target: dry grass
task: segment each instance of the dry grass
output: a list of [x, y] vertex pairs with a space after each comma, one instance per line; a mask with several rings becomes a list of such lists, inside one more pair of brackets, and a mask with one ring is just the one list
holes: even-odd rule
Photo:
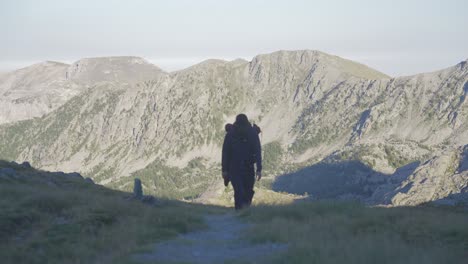
[[172, 238], [182, 233], [204, 228], [202, 215], [220, 210], [216, 208], [170, 201], [160, 201], [158, 205], [151, 206], [129, 198], [129, 194], [110, 190], [100, 186], [87, 183], [80, 179], [52, 176], [46, 173], [33, 170], [25, 170], [22, 177], [15, 180], [0, 178], [0, 259], [2, 263], [108, 263], [125, 262], [129, 255], [142, 249], [151, 243]]
[[245, 235], [252, 243], [276, 242], [289, 244], [289, 251], [276, 259], [275, 263], [393, 263], [465, 263], [468, 255], [468, 212], [444, 208], [423, 207], [401, 208], [369, 208], [358, 204], [338, 202], [306, 202], [285, 206], [264, 206], [253, 208], [242, 213], [241, 216], [247, 220], [256, 223]]
[[[252, 203], [254, 206], [267, 205], [284, 205], [291, 204], [298, 200], [306, 198], [303, 196], [281, 192], [277, 192], [261, 187], [254, 187], [255, 194]], [[214, 205], [228, 207], [234, 207], [234, 191], [231, 184], [222, 192], [220, 196], [210, 200], [208, 203]]]

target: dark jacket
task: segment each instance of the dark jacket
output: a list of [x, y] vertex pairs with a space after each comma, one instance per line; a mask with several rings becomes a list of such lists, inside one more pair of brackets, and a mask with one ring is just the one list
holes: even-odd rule
[[245, 127], [234, 126], [232, 130], [227, 133], [224, 140], [222, 154], [222, 171], [227, 172], [231, 174], [250, 166], [256, 163], [258, 172], [262, 170], [261, 145], [257, 131], [250, 125]]

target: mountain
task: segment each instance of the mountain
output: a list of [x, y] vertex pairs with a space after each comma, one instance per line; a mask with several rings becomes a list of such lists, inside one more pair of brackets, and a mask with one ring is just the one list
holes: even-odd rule
[[[224, 136], [224, 124], [233, 121], [236, 114], [243, 112], [263, 129], [262, 138], [265, 160], [265, 172], [264, 187], [301, 194], [306, 192], [312, 197], [321, 197], [314, 186], [318, 182], [331, 188], [338, 186], [334, 182], [346, 182], [341, 189], [323, 196], [330, 197], [354, 198], [375, 204], [408, 204], [434, 200], [448, 194], [464, 192], [468, 181], [466, 170], [451, 170], [462, 159], [463, 147], [468, 141], [466, 94], [468, 90], [468, 67], [466, 61], [441, 71], [397, 78], [391, 78], [364, 65], [317, 51], [282, 51], [256, 56], [250, 62], [242, 60], [229, 61], [209, 60], [180, 71], [167, 73], [138, 59], [117, 60], [110, 58], [88, 59], [68, 66], [65, 77], [83, 90], [48, 114], [40, 118], [7, 124], [0, 127], [0, 158], [22, 161], [27, 160], [37, 167], [52, 170], [78, 171], [100, 183], [122, 189], [130, 189], [133, 177], [142, 177], [145, 190], [161, 195], [182, 198], [196, 197], [215, 186], [219, 180], [220, 147]], [[419, 199], [396, 198], [405, 185], [409, 192], [426, 189], [423, 180], [429, 177], [440, 179], [441, 196], [425, 196]], [[437, 166], [436, 158], [449, 155], [446, 163], [449, 169], [444, 175], [432, 174], [430, 168], [424, 173], [396, 176], [406, 166], [419, 162], [411, 173]], [[409, 187], [409, 182], [422, 181]]]
[[38, 117], [48, 113], [59, 105], [61, 105], [71, 98], [79, 93], [80, 88], [66, 83], [65, 75], [68, 65], [56, 62], [44, 62], [22, 69], [10, 73], [6, 73], [0, 76], [0, 124], [10, 122]]
[[134, 83], [146, 80], [162, 70], [140, 58], [134, 57], [107, 57], [105, 58], [89, 58], [80, 60], [70, 65], [62, 63], [49, 61], [37, 64], [18, 70], [0, 75], [0, 124], [39, 117], [49, 113], [83, 91], [90, 86], [100, 82], [123, 82]]

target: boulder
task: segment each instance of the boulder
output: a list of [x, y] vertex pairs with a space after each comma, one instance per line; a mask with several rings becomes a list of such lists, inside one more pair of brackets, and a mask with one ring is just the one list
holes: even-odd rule
[[25, 161], [20, 165], [23, 166], [23, 167], [28, 169], [32, 168], [32, 167], [29, 162]]
[[76, 172], [72, 172], [72, 173], [65, 174], [69, 177], [71, 177], [80, 179], [84, 179], [82, 175]]
[[141, 185], [141, 180], [137, 178], [135, 178], [134, 182], [134, 186], [133, 193], [134, 197], [138, 199], [142, 199], [143, 195], [142, 184]]
[[91, 178], [87, 177], [86, 179], [85, 177], [85, 181], [89, 183], [94, 184], [94, 182]]

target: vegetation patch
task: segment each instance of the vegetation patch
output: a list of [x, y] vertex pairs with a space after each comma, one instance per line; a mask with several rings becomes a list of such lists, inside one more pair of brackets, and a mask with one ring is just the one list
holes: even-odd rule
[[132, 191], [134, 178], [138, 178], [142, 181], [144, 193], [151, 194], [160, 197], [171, 199], [192, 199], [198, 197], [219, 175], [219, 168], [205, 166], [203, 158], [195, 158], [189, 162], [185, 168], [181, 168], [167, 165], [161, 160], [156, 160], [143, 169], [132, 173], [131, 177], [122, 178], [108, 185], [112, 188], [128, 191]]
[[282, 159], [283, 153], [284, 153], [281, 145], [278, 141], [274, 141], [269, 143], [262, 146], [263, 152], [263, 169], [266, 173], [270, 174], [277, 171], [281, 169]]
[[399, 168], [410, 163], [415, 161], [416, 160], [406, 158], [393, 147], [388, 145], [384, 145], [384, 150], [386, 154], [389, 165], [393, 167], [394, 168]]

